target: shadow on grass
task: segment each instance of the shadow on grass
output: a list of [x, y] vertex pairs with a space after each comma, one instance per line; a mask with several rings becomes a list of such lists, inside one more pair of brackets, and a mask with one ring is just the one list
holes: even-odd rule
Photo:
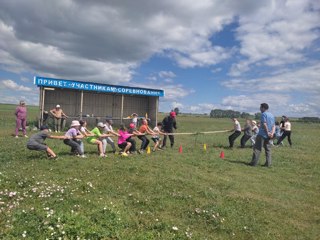
[[226, 159], [225, 157], [224, 161], [225, 161], [236, 164], [240, 164], [250, 166], [249, 164], [250, 163], [246, 161], [236, 160]]

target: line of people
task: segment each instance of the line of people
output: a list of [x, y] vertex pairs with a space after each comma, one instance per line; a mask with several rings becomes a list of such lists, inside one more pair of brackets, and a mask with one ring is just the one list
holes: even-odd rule
[[[166, 140], [168, 133], [172, 133], [174, 128], [176, 129], [175, 113], [171, 112], [169, 116], [164, 118], [163, 122], [157, 123], [157, 126], [152, 129], [148, 126], [148, 121], [144, 118], [141, 125], [138, 130], [135, 122], [131, 122], [127, 128], [123, 123], [117, 132], [112, 128], [113, 121], [107, 118], [105, 123], [99, 122], [91, 131], [87, 129], [87, 122], [82, 120], [73, 120], [67, 132], [62, 136], [51, 135], [48, 126], [42, 126], [39, 132], [31, 136], [27, 143], [27, 148], [31, 150], [46, 151], [49, 158], [56, 158], [57, 156], [52, 149], [47, 146], [44, 142], [46, 138], [58, 139], [62, 139], [64, 143], [71, 147], [71, 154], [84, 158], [86, 158], [84, 147], [84, 138], [86, 138], [86, 142], [97, 146], [99, 157], [106, 157], [106, 151], [108, 143], [111, 146], [113, 154], [117, 152], [116, 146], [113, 138], [118, 137], [117, 143], [120, 150], [119, 153], [123, 156], [128, 156], [128, 154], [133, 154], [137, 153], [141, 154], [145, 152], [149, 145], [150, 141], [146, 135], [150, 135], [154, 145], [151, 151], [162, 150], [166, 145]], [[138, 150], [136, 146], [136, 140], [135, 136], [141, 141], [141, 145]], [[174, 135], [169, 135], [171, 146], [172, 148], [174, 144]], [[161, 136], [164, 136], [163, 142]]]
[[[232, 118], [233, 123], [234, 121], [234, 126], [232, 130], [230, 130], [230, 132], [234, 132], [228, 137], [229, 143], [229, 148], [233, 148], [235, 140], [241, 135], [241, 132], [243, 132], [243, 136], [241, 138], [240, 143], [240, 147], [244, 149], [247, 143], [249, 139], [251, 143], [251, 147], [253, 147], [256, 141], [256, 138], [259, 132], [260, 125], [259, 121], [258, 123], [254, 120], [246, 119], [246, 123], [242, 129], [241, 126], [237, 118]], [[283, 141], [287, 136], [290, 147], [291, 145], [292, 147], [291, 134], [291, 124], [288, 117], [284, 116], [282, 116], [282, 121], [279, 123], [277, 120], [275, 123], [275, 132], [273, 136], [270, 140], [269, 143], [272, 145], [283, 145]], [[274, 144], [274, 140], [278, 140], [276, 144]]]

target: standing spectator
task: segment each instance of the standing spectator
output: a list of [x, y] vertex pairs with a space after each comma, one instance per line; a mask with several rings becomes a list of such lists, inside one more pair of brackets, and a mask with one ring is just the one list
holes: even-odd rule
[[252, 160], [249, 165], [254, 166], [256, 166], [258, 163], [261, 151], [262, 151], [262, 146], [264, 147], [266, 156], [266, 161], [264, 165], [264, 166], [269, 167], [270, 167], [272, 162], [271, 155], [271, 148], [269, 142], [269, 140], [273, 137], [275, 130], [275, 119], [273, 115], [269, 112], [266, 111], [270, 108], [269, 107], [267, 103], [262, 103], [260, 106], [261, 116], [259, 132], [254, 146]]
[[234, 128], [229, 132], [234, 132], [229, 136], [228, 140], [229, 138], [229, 147], [232, 148], [233, 148], [234, 142], [236, 139], [237, 138], [241, 135], [241, 127], [239, 122], [236, 118], [232, 118], [232, 120], [234, 123]]
[[252, 137], [252, 129], [251, 120], [247, 119], [246, 122], [246, 123], [243, 129], [244, 133], [244, 134], [241, 139], [240, 141], [241, 143], [241, 148], [245, 148], [245, 145], [248, 140]]
[[40, 132], [37, 133], [31, 136], [27, 143], [27, 148], [30, 150], [42, 151], [46, 151], [48, 157], [52, 159], [56, 159], [58, 157], [57, 156], [53, 151], [52, 149], [47, 146], [44, 142], [46, 138], [57, 139], [66, 139], [66, 137], [64, 136], [54, 136], [49, 134], [49, 130], [48, 126], [44, 125], [40, 127]]
[[[139, 130], [140, 133], [145, 134], [155, 135], [155, 133], [148, 127], [148, 123], [146, 119], [143, 119], [142, 122], [142, 124]], [[149, 144], [150, 140], [144, 135], [141, 135], [137, 137], [142, 141], [140, 149], [140, 153], [143, 153], [144, 150], [146, 150]]]
[[277, 145], [281, 144], [283, 140], [287, 137], [288, 137], [288, 141], [290, 145], [290, 147], [292, 147], [291, 136], [291, 123], [289, 122], [289, 118], [286, 117], [284, 125], [284, 127], [282, 127], [283, 133], [279, 140], [278, 139]]
[[257, 136], [259, 131], [259, 127], [257, 126], [257, 122], [254, 120], [252, 120], [252, 134], [253, 132], [251, 139], [250, 137], [251, 145], [254, 146], [256, 139]]
[[[105, 125], [104, 126], [103, 133], [110, 134], [114, 136], [119, 136], [119, 134], [118, 133], [114, 131], [112, 126], [113, 122], [112, 119], [106, 119]], [[112, 148], [114, 154], [115, 152], [116, 154], [116, 149], [115, 144], [112, 138], [108, 137], [102, 139], [104, 152], [105, 154], [106, 150], [107, 144], [110, 144]]]
[[22, 99], [19, 103], [19, 106], [17, 106], [15, 111], [16, 119], [15, 137], [18, 138], [19, 133], [19, 129], [22, 128], [23, 133], [24, 137], [28, 137], [26, 134], [26, 129], [27, 113], [27, 109], [24, 101]]
[[73, 120], [70, 126], [70, 128], [65, 134], [66, 139], [64, 141], [65, 144], [71, 147], [71, 153], [77, 156], [85, 158], [84, 152], [83, 152], [81, 147], [82, 141], [80, 140], [84, 137], [79, 130], [80, 129], [80, 125], [79, 121], [75, 120]]
[[[173, 127], [175, 129], [177, 129], [176, 118], [176, 114], [173, 110], [172, 112], [170, 112], [169, 116], [167, 116], [163, 119], [162, 124], [163, 132], [168, 134], [170, 141], [171, 148], [173, 147], [174, 143], [174, 136], [172, 135], [173, 131]], [[164, 135], [164, 137], [162, 147], [163, 148], [166, 146], [167, 136], [168, 135]]]
[[136, 128], [138, 124], [138, 114], [137, 113], [133, 113], [131, 116], [132, 118], [131, 123], [133, 123], [135, 127]]
[[61, 130], [61, 125], [63, 130], [65, 123], [65, 119], [69, 117], [62, 111], [61, 107], [58, 103], [55, 108], [50, 110], [50, 113], [53, 115], [54, 119], [55, 132], [60, 132]]

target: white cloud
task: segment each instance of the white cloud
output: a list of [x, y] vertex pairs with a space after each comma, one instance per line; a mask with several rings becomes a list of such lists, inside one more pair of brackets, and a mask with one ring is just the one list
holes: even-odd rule
[[248, 92], [255, 92], [259, 91], [266, 92], [291, 92], [295, 91], [302, 92], [309, 92], [309, 94], [320, 94], [320, 63], [315, 64], [310, 66], [304, 67], [289, 71], [281, 72], [278, 74], [274, 74], [270, 76], [261, 78], [249, 79], [233, 79], [222, 82], [222, 85], [228, 88]]
[[2, 80], [2, 84], [8, 89], [10, 89], [16, 91], [32, 91], [32, 89], [28, 87], [26, 87], [22, 85], [20, 85], [15, 82], [11, 80]]
[[161, 71], [158, 73], [159, 77], [164, 78], [172, 78], [176, 77], [176, 74], [171, 71]]
[[239, 16], [239, 27], [237, 31], [237, 38], [240, 42], [240, 53], [245, 59], [233, 65], [230, 71], [230, 75], [234, 76], [238, 76], [256, 66], [262, 65], [274, 67], [294, 63], [305, 62], [306, 60], [304, 51], [311, 46], [314, 41], [318, 39], [320, 35], [318, 30], [320, 21], [319, 8], [319, 4], [314, 1], [296, 0], [298, 1], [269, 1], [262, 7], [256, 11]]

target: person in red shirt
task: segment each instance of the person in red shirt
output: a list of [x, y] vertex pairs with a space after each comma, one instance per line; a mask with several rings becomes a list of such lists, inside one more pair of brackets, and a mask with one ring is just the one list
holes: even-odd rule
[[[149, 128], [148, 123], [146, 119], [143, 119], [142, 122], [142, 124], [139, 130], [140, 133], [144, 134], [155, 135], [155, 133]], [[142, 141], [140, 149], [140, 153], [143, 153], [144, 150], [146, 150], [150, 142], [150, 141], [145, 135], [141, 135], [137, 137]]]

